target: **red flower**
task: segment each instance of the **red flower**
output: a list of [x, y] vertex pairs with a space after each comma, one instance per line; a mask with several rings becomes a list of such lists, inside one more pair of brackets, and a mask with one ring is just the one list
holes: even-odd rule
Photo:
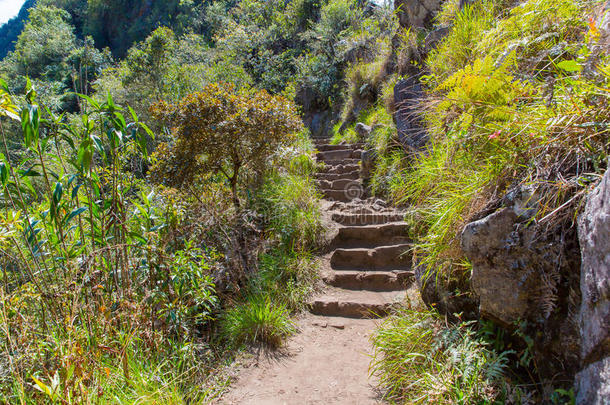
[[502, 131], [500, 130], [498, 130], [496, 131], [490, 135], [489, 136], [489, 140], [498, 138]]

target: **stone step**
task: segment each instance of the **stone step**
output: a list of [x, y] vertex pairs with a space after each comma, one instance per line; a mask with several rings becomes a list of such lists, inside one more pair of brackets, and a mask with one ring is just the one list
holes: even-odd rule
[[336, 150], [349, 149], [362, 149], [365, 145], [362, 143], [358, 143], [356, 144], [347, 144], [349, 145], [341, 144], [337, 145], [325, 144], [316, 144], [316, 150], [319, 152], [332, 151]]
[[398, 244], [400, 245], [384, 246], [373, 248], [358, 248], [348, 249], [340, 248], [335, 250], [332, 255], [330, 260], [331, 268], [338, 270], [388, 271], [389, 270], [411, 270], [411, 263], [410, 244]]
[[404, 222], [391, 222], [393, 223], [366, 225], [362, 226], [348, 226], [340, 228], [332, 242], [332, 246], [345, 248], [366, 247], [371, 247], [383, 245], [393, 245], [406, 244], [410, 241], [407, 235], [409, 228], [408, 224]]
[[356, 180], [360, 178], [360, 170], [356, 170], [351, 172], [345, 173], [317, 173], [316, 176], [317, 179], [323, 181], [332, 181], [339, 180], [343, 179]]
[[387, 212], [365, 213], [352, 213], [334, 212], [332, 215], [332, 220], [340, 224], [347, 226], [363, 226], [377, 224], [381, 224], [400, 221], [404, 220], [404, 213], [396, 212]]
[[333, 166], [327, 165], [319, 171], [321, 172], [319, 173], [329, 173], [334, 174], [345, 173], [349, 173], [357, 170], [359, 172], [360, 168], [359, 164], [342, 164], [340, 165], [335, 165]]
[[360, 159], [362, 154], [362, 150], [356, 149], [355, 150], [351, 149], [341, 149], [335, 150], [322, 152], [318, 152], [316, 155], [318, 161], [335, 161], [347, 159]]
[[342, 189], [320, 189], [324, 197], [329, 200], [343, 202], [350, 202], [357, 198], [364, 199], [364, 190], [360, 187], [355, 186], [350, 188]]
[[327, 284], [336, 287], [352, 290], [387, 291], [397, 291], [405, 289], [407, 285], [413, 282], [415, 274], [411, 271], [370, 272], [354, 271], [334, 271], [323, 277], [323, 281]]
[[359, 190], [363, 190], [363, 186], [359, 180], [343, 179], [340, 179], [331, 181], [323, 180], [318, 180], [317, 182], [319, 189], [330, 190], [344, 190], [349, 192], [350, 188], [354, 188]]
[[359, 165], [360, 161], [360, 159], [354, 158], [344, 158], [346, 159], [332, 160], [326, 160], [322, 162], [324, 162], [326, 166], [336, 166], [355, 165]]
[[382, 292], [360, 291], [337, 289], [333, 289], [327, 292], [324, 296], [313, 299], [310, 303], [310, 312], [316, 315], [331, 316], [354, 318], [377, 318], [385, 316], [391, 312], [392, 308], [400, 304], [405, 298], [405, 292]]

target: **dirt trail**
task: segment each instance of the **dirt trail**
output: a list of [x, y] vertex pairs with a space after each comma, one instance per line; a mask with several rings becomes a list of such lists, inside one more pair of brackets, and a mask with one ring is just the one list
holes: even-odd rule
[[221, 403], [226, 404], [262, 405], [339, 404], [364, 405], [382, 403], [375, 389], [375, 381], [368, 378], [372, 350], [369, 338], [377, 322], [370, 319], [352, 319], [316, 316], [307, 314], [298, 319], [299, 333], [289, 339], [285, 348], [278, 352], [261, 354], [246, 368], [239, 370], [239, 378], [232, 391], [223, 398]]
[[396, 303], [404, 300], [407, 287], [413, 280], [410, 258], [404, 254], [410, 247], [402, 212], [386, 205], [382, 200], [371, 198], [367, 199], [361, 176], [362, 145], [329, 145], [328, 139], [317, 139], [316, 144], [318, 150], [317, 159], [325, 163], [325, 167], [317, 175], [318, 186], [323, 194], [322, 208], [336, 227], [330, 253], [321, 258], [322, 273], [325, 289], [310, 301], [310, 313], [298, 319], [299, 332], [288, 341], [286, 347], [280, 351], [259, 355], [252, 364], [239, 371], [239, 376], [232, 389], [220, 402], [224, 404], [338, 404], [353, 405], [382, 403], [374, 378], [369, 378], [372, 349], [370, 337], [376, 327], [375, 319], [386, 315]]

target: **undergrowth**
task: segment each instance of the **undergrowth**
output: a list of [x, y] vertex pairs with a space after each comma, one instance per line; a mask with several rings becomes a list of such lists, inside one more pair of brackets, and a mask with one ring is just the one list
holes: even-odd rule
[[488, 341], [473, 329], [472, 323], [467, 322], [452, 326], [445, 325], [435, 312], [416, 311], [408, 309], [401, 309], [385, 320], [372, 338], [375, 350], [371, 372], [378, 376], [385, 390], [384, 397], [394, 403], [421, 404], [425, 403], [444, 404], [470, 404], [501, 403], [505, 373], [510, 352], [496, 352]]
[[263, 343], [275, 347], [279, 346], [285, 338], [295, 331], [295, 327], [290, 317], [290, 313], [284, 305], [272, 302], [269, 296], [264, 295], [248, 296], [245, 301], [233, 307], [226, 312], [221, 321], [221, 327], [225, 336], [229, 339], [232, 344], [238, 346], [244, 343]]
[[378, 147], [378, 166], [372, 183], [376, 192], [386, 192], [394, 202], [411, 205], [409, 217], [414, 225], [415, 250], [428, 267], [462, 268], [463, 256], [457, 235], [469, 220], [517, 184], [527, 184], [536, 189], [544, 186], [546, 198], [540, 201], [537, 218], [556, 221], [571, 215], [590, 183], [604, 167], [609, 149], [608, 124], [609, 106], [607, 89], [610, 78], [608, 54], [598, 51], [599, 30], [585, 20], [597, 2], [532, 0], [523, 2], [510, 10], [502, 0], [476, 2], [458, 11], [449, 1], [440, 17], [453, 23], [450, 33], [425, 61], [426, 75], [423, 79], [428, 88], [428, 101], [421, 107], [431, 139], [427, 152], [414, 156], [397, 148], [386, 151]]

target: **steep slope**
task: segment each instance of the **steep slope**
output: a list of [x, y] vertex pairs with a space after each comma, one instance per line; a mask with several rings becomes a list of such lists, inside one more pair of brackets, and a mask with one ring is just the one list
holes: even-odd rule
[[26, 0], [19, 12], [17, 16], [11, 19], [0, 27], [0, 59], [4, 58], [8, 53], [14, 49], [14, 44], [23, 28], [28, 16], [28, 10], [36, 4], [36, 0]]

